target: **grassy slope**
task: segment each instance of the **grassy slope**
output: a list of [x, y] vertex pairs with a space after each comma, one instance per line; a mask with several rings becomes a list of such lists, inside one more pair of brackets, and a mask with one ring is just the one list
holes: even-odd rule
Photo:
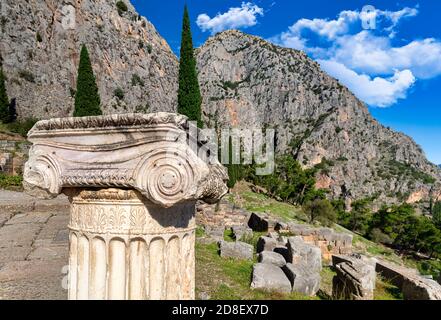
[[[217, 244], [204, 244], [203, 241], [197, 241], [196, 248], [196, 293], [198, 298], [201, 292], [207, 293], [212, 299], [226, 300], [233, 299], [247, 300], [252, 299], [262, 300], [275, 299], [300, 300], [321, 299], [329, 299], [332, 293], [332, 279], [335, 274], [331, 267], [325, 265], [321, 274], [322, 280], [321, 289], [317, 297], [308, 297], [298, 294], [285, 295], [274, 293], [269, 293], [250, 289], [253, 264], [257, 261], [241, 261], [221, 258], [218, 254]], [[266, 212], [285, 221], [292, 220], [301, 223], [305, 222], [306, 218], [301, 209], [294, 206], [276, 201], [260, 194], [256, 194], [250, 191], [245, 184], [240, 183], [229, 196], [229, 200], [250, 211], [261, 212]], [[355, 250], [374, 256], [380, 256], [394, 262], [402, 264], [406, 262], [394, 254], [392, 250], [371, 242], [357, 235], [354, 235], [354, 244]], [[376, 289], [374, 295], [376, 300], [391, 300], [402, 299], [397, 288], [378, 277]], [[255, 245], [257, 239], [261, 234], [256, 233], [252, 239], [245, 239], [249, 243]], [[224, 236], [227, 241], [231, 241], [231, 234], [227, 231]], [[199, 229], [197, 233], [199, 240], [204, 236], [203, 231]], [[352, 233], [337, 225], [338, 231]]]

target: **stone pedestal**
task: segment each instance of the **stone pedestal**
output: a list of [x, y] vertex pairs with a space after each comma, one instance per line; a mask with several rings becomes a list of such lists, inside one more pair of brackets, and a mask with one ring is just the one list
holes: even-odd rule
[[38, 122], [27, 136], [33, 144], [24, 174], [24, 187], [27, 192], [37, 197], [52, 198], [62, 192], [68, 195], [71, 202], [69, 264], [69, 300], [86, 299], [194, 299], [195, 275], [195, 204], [198, 199], [211, 203], [217, 201], [228, 191], [225, 182], [228, 177], [224, 168], [216, 161], [207, 163], [206, 159], [200, 158], [197, 151], [190, 148], [186, 140], [189, 130], [186, 117], [165, 113], [145, 115], [135, 114], [77, 118], [56, 119]]
[[99, 190], [72, 190], [68, 192], [71, 201], [70, 232], [69, 287], [69, 299], [170, 299], [174, 300], [187, 299], [194, 299], [195, 259], [194, 251], [195, 233], [194, 202], [181, 204], [169, 209], [143, 202], [142, 195], [132, 190], [112, 189], [101, 189]]

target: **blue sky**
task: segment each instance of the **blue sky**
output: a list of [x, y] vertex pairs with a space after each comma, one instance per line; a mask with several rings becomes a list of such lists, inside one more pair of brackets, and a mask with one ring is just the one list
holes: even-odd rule
[[[324, 70], [340, 80], [368, 105], [373, 116], [385, 125], [409, 135], [421, 145], [432, 162], [441, 164], [441, 30], [439, 23], [441, 12], [441, 1], [436, 0], [366, 1], [353, 0], [329, 1], [314, 0], [304, 1], [282, 0], [187, 0], [190, 12], [195, 47], [202, 45], [209, 36], [225, 29], [238, 29], [264, 38], [282, 46], [304, 50], [312, 58], [318, 61]], [[184, 0], [161, 1], [131, 0], [137, 11], [151, 21], [177, 54], [179, 50], [182, 15]]]

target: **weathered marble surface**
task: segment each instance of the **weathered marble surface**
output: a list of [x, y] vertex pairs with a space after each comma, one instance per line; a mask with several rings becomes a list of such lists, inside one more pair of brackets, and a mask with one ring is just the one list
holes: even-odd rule
[[187, 138], [192, 129], [185, 116], [167, 113], [151, 114], [130, 114], [94, 117], [54, 119], [38, 122], [29, 133], [29, 139], [33, 144], [24, 174], [24, 187], [29, 194], [44, 198], [52, 198], [61, 193], [68, 195], [71, 204], [69, 226], [69, 299], [194, 299], [195, 265], [194, 247], [195, 239], [195, 206], [197, 199], [216, 203], [228, 190], [225, 183], [228, 178], [225, 168], [215, 159], [210, 159], [198, 150], [208, 142], [188, 143]]
[[147, 200], [165, 207], [170, 207], [178, 203], [194, 199], [202, 199], [210, 202], [217, 200], [227, 192], [224, 182], [228, 177], [224, 169], [216, 160], [209, 164], [199, 157], [197, 151], [191, 149], [186, 141], [189, 125], [185, 116], [168, 113], [156, 113], [154, 114], [127, 114], [93, 117], [52, 119], [38, 122], [29, 133], [28, 138], [33, 144], [24, 172], [24, 187], [28, 193], [40, 198], [53, 198], [62, 192], [62, 188], [83, 187], [107, 187], [132, 188], [141, 192]]

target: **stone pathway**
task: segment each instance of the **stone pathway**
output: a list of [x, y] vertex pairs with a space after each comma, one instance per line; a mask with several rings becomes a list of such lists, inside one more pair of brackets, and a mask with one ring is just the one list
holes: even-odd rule
[[0, 299], [67, 299], [67, 293], [62, 284], [66, 274], [68, 259], [68, 203], [66, 197], [61, 197], [54, 200], [46, 201], [36, 200], [21, 193], [2, 191], [0, 193]]

